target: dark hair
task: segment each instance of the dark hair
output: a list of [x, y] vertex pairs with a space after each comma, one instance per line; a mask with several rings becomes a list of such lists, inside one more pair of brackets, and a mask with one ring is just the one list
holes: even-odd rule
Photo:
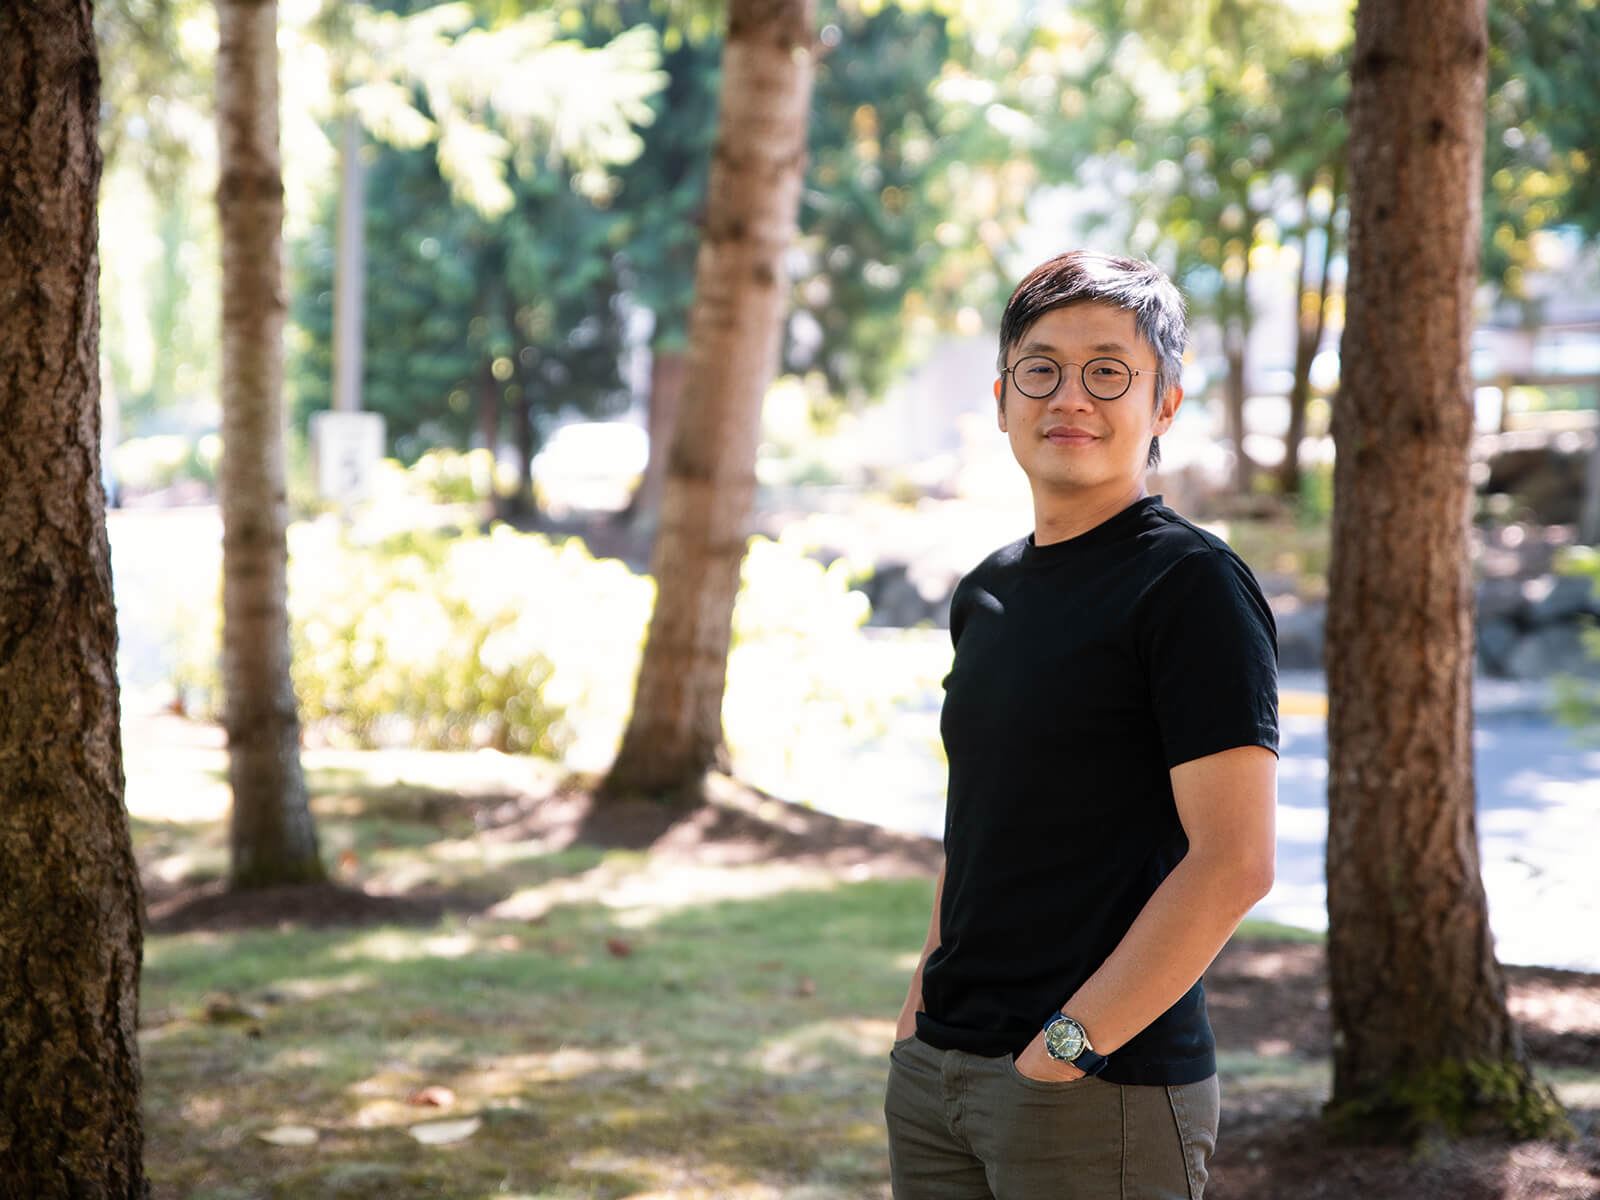
[[[1157, 356], [1156, 389], [1157, 404], [1180, 381], [1182, 357], [1187, 343], [1186, 311], [1182, 295], [1168, 277], [1151, 262], [1077, 249], [1054, 257], [1039, 265], [1017, 285], [1007, 304], [1001, 321], [998, 368], [1005, 369], [1009, 352], [1039, 318], [1049, 311], [1081, 303], [1105, 303], [1133, 313], [1138, 334], [1150, 346]], [[1147, 465], [1159, 464], [1158, 439], [1152, 438]]]

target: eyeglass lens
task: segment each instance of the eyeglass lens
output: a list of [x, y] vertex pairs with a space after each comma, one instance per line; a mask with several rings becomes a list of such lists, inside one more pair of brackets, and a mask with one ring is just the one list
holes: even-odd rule
[[[1132, 380], [1132, 370], [1118, 358], [1098, 357], [1084, 364], [1080, 370], [1084, 388], [1096, 398], [1109, 400], [1118, 398], [1128, 390]], [[1031, 398], [1043, 398], [1052, 394], [1060, 384], [1062, 367], [1052, 359], [1044, 356], [1029, 356], [1018, 361], [1011, 370], [1019, 391]]]

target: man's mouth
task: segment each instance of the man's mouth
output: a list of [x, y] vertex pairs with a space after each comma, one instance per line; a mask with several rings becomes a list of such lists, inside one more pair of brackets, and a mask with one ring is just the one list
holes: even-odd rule
[[1061, 426], [1055, 426], [1045, 431], [1044, 437], [1054, 444], [1068, 446], [1087, 445], [1097, 440], [1097, 436], [1085, 430]]

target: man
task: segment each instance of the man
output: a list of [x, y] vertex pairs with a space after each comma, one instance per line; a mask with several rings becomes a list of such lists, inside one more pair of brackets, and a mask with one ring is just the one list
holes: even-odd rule
[[1151, 264], [1079, 251], [1046, 261], [1016, 287], [1002, 319], [997, 420], [1032, 488], [1034, 533], [992, 555], [960, 582], [950, 609], [954, 656], [940, 724], [949, 763], [945, 850], [927, 941], [898, 1022], [885, 1104], [895, 1197], [899, 1200], [1126, 1200], [1202, 1196], [1220, 1100], [1200, 975], [1273, 879], [1277, 736], [1276, 645], [1272, 615], [1248, 569], [1220, 540], [1190, 525], [1147, 493], [1144, 478], [1181, 403], [1180, 366], [1187, 335], [1182, 297]]

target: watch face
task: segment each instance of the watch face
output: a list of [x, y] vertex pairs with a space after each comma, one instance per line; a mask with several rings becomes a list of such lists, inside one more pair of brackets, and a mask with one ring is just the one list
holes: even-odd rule
[[1086, 1037], [1081, 1025], [1069, 1018], [1062, 1018], [1054, 1021], [1046, 1030], [1045, 1038], [1047, 1051], [1055, 1058], [1066, 1061], [1070, 1061], [1078, 1057], [1085, 1047]]

